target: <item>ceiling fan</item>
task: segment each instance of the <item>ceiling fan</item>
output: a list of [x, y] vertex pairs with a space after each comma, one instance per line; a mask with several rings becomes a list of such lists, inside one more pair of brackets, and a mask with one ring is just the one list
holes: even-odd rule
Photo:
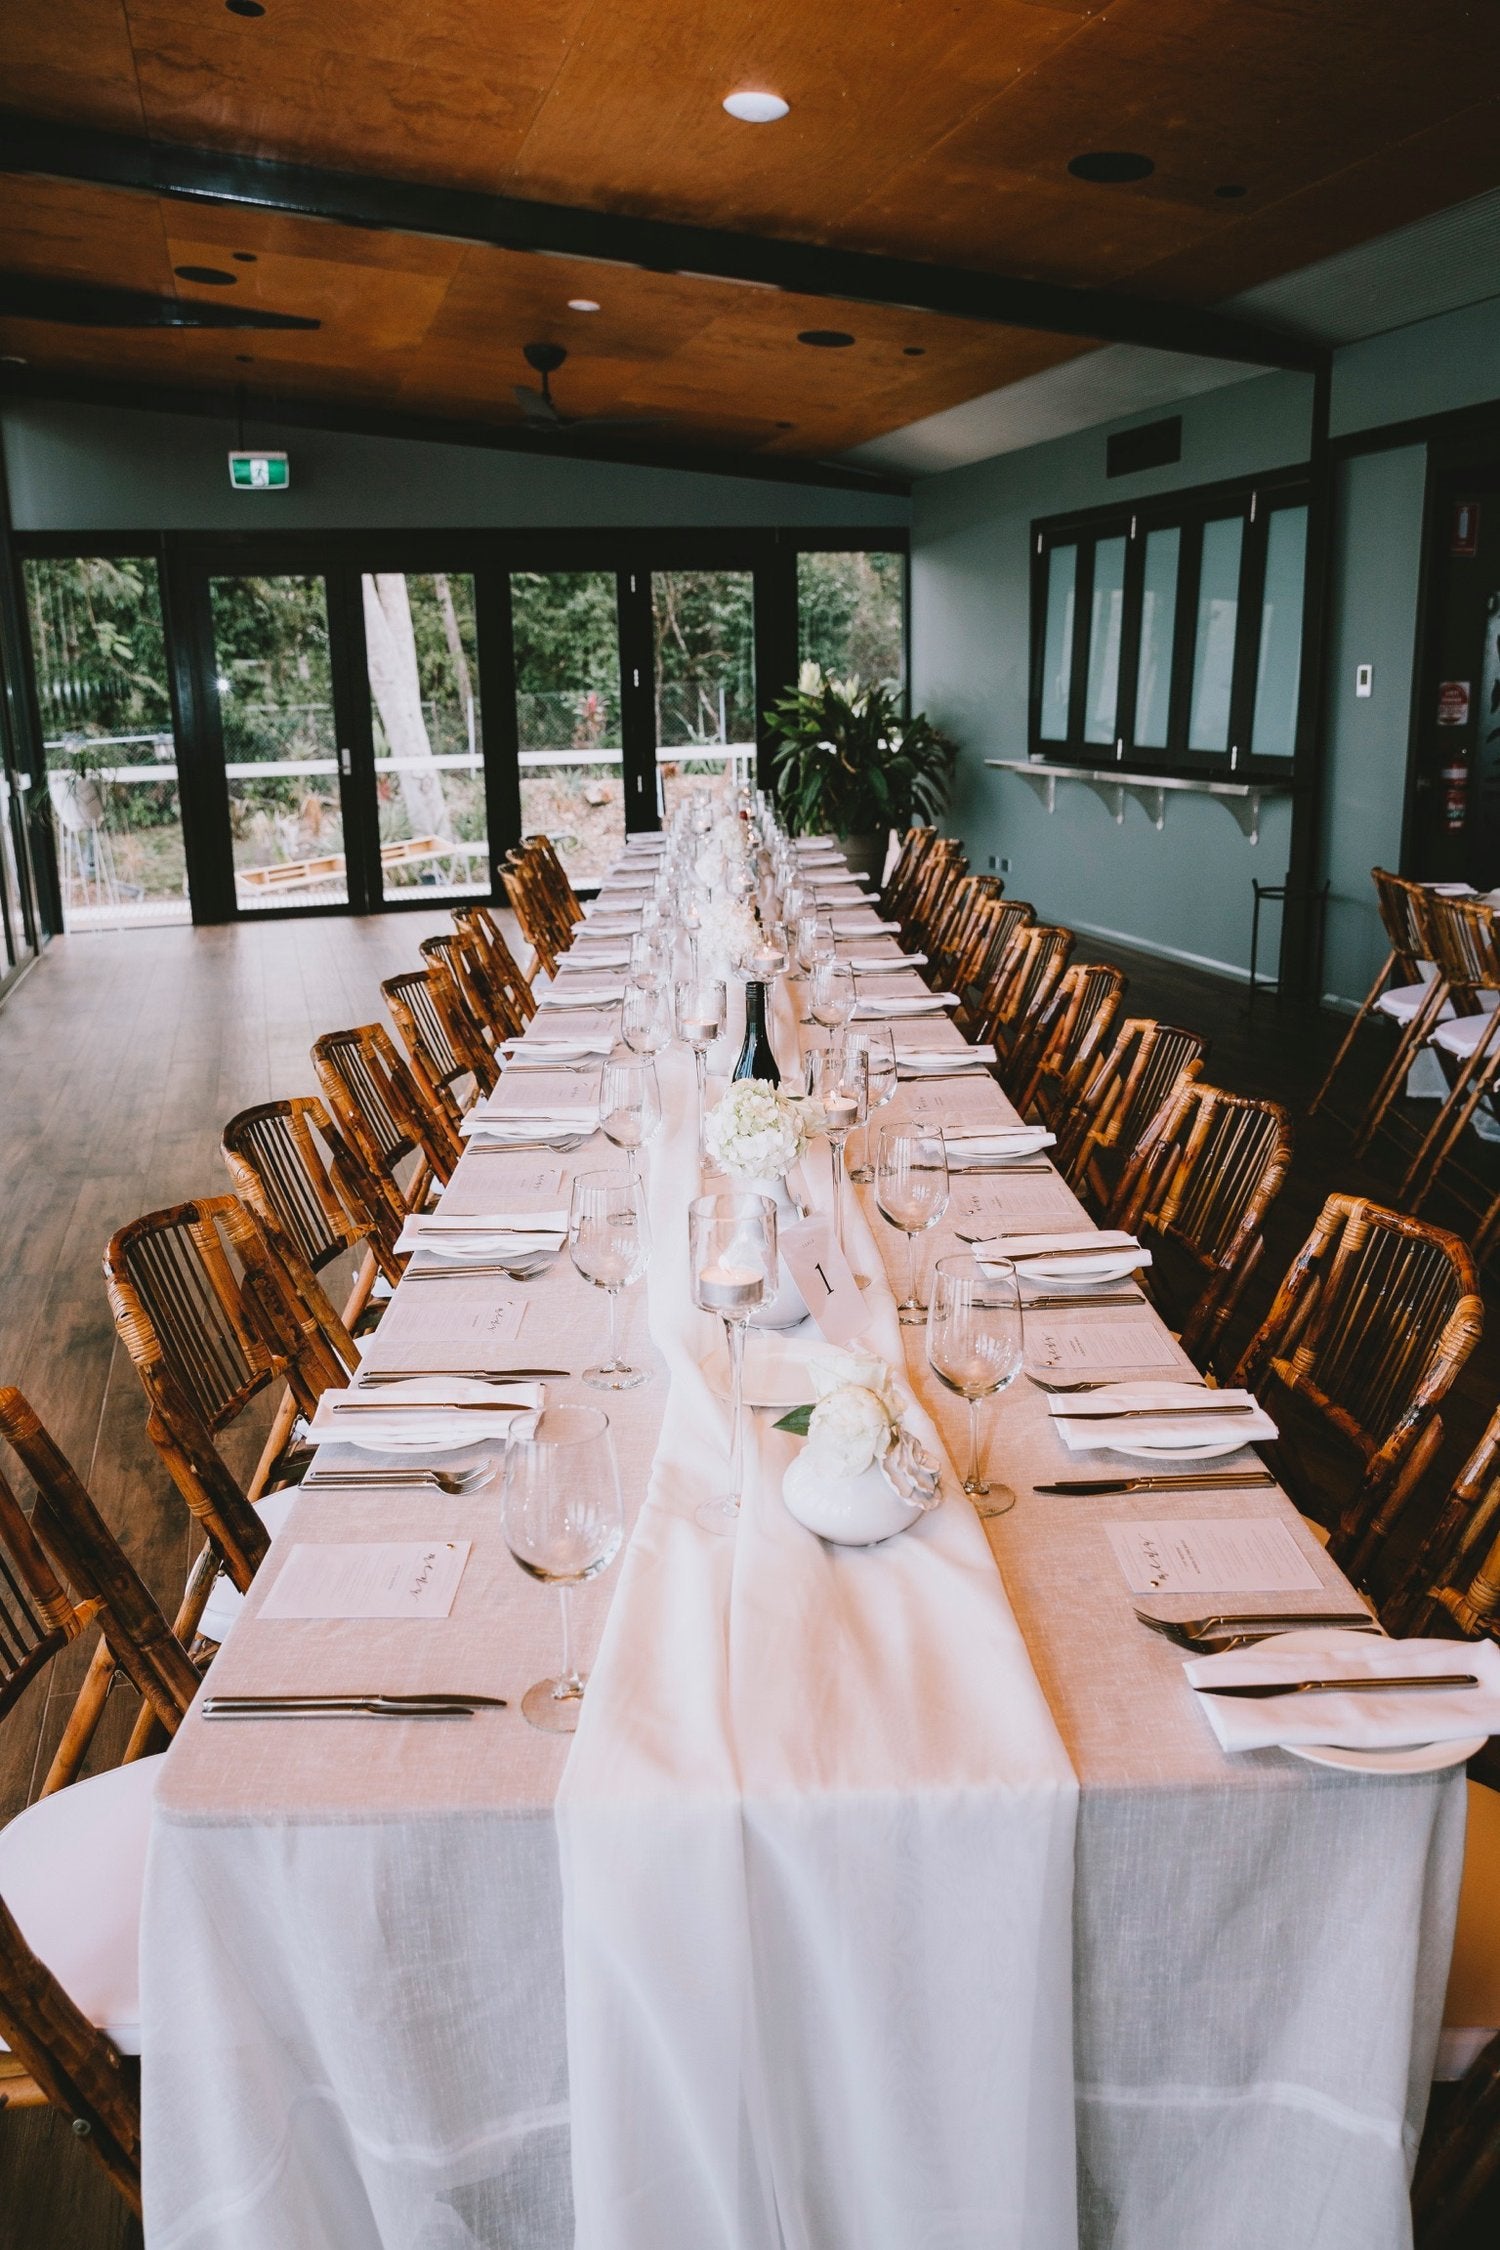
[[571, 430], [644, 427], [655, 426], [668, 418], [656, 413], [580, 416], [563, 414], [552, 396], [550, 379], [563, 365], [569, 356], [565, 346], [541, 340], [523, 345], [524, 360], [541, 377], [541, 389], [525, 385], [515, 385], [513, 394], [528, 426], [562, 436]]

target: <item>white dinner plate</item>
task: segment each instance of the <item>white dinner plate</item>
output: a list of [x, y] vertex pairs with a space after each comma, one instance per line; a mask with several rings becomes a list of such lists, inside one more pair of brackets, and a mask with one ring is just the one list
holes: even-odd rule
[[1094, 1256], [1030, 1256], [1016, 1261], [1016, 1271], [1024, 1279], [1036, 1282], [1045, 1281], [1049, 1289], [1057, 1287], [1092, 1287], [1100, 1283], [1124, 1279], [1134, 1274], [1150, 1262], [1149, 1252], [1123, 1249]]
[[[1287, 1753], [1318, 1765], [1351, 1771], [1391, 1774], [1416, 1774], [1440, 1771], [1464, 1764], [1480, 1750], [1489, 1737], [1483, 1734], [1474, 1737], [1380, 1749], [1342, 1747], [1338, 1745], [1282, 1744]], [[1306, 1628], [1270, 1637], [1258, 1645], [1265, 1648], [1303, 1649], [1338, 1654], [1348, 1641], [1369, 1639], [1364, 1633], [1350, 1633], [1338, 1628]]]
[[[814, 1402], [814, 1390], [806, 1364], [792, 1355], [778, 1335], [759, 1332], [752, 1328], [747, 1331], [744, 1366], [743, 1393], [745, 1405], [786, 1410]], [[721, 1343], [701, 1365], [710, 1387], [721, 1400], [729, 1398], [730, 1378], [727, 1354]]]
[[[465, 1415], [435, 1430], [431, 1422], [420, 1426], [410, 1435], [385, 1433], [367, 1435], [354, 1424], [318, 1434], [318, 1444], [348, 1444], [361, 1451], [380, 1453], [453, 1453], [484, 1445], [504, 1445], [505, 1435], [496, 1428], [472, 1428], [473, 1417]], [[514, 1415], [535, 1411], [528, 1404], [507, 1405], [491, 1384], [462, 1378], [413, 1378], [408, 1381], [354, 1392], [362, 1404], [400, 1408], [429, 1403], [436, 1412], [449, 1403], [462, 1402], [492, 1407], [497, 1415]], [[518, 1380], [517, 1388], [535, 1394], [541, 1386]]]
[[454, 1264], [477, 1263], [498, 1260], [508, 1263], [523, 1262], [540, 1253], [557, 1255], [566, 1240], [565, 1234], [555, 1233], [524, 1236], [513, 1234], [470, 1235], [453, 1240], [422, 1234], [415, 1249], [424, 1258], [429, 1256]]

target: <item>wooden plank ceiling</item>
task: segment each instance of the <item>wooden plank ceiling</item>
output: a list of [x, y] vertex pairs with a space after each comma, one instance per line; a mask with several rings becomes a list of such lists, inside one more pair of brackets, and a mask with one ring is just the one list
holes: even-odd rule
[[[810, 9], [803, 0], [527, 0], [270, 0], [248, 17], [215, 0], [0, 0], [0, 100], [23, 113], [175, 143], [704, 224], [1204, 305], [1500, 183], [1500, 8], [1461, 0], [988, 0], [867, 0], [857, 9]], [[570, 350], [555, 393], [567, 414], [641, 416], [638, 442], [824, 457], [1086, 350], [1075, 339], [328, 223], [20, 175], [0, 192], [0, 270], [253, 305], [318, 320], [310, 331], [97, 330], [15, 318], [0, 321], [0, 351], [43, 371], [215, 389], [243, 381], [255, 401], [307, 399], [495, 425], [515, 423], [524, 342], [551, 339]], [[1101, 148], [1149, 155], [1152, 175], [1124, 186], [1071, 177], [1069, 158]], [[746, 127], [722, 112], [722, 95], [744, 85], [773, 87], [793, 105], [779, 124]], [[799, 330], [852, 330], [850, 349], [806, 348]], [[228, 285], [182, 279], [182, 266], [230, 274]], [[597, 299], [598, 314], [569, 311], [569, 297]]]

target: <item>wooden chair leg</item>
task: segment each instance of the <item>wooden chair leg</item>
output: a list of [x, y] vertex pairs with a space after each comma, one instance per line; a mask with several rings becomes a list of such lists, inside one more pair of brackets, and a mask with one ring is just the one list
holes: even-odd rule
[[1498, 2034], [1481, 2053], [1444, 2105], [1440, 2119], [1431, 2120], [1420, 2149], [1412, 2190], [1415, 2250], [1449, 2250], [1488, 2187], [1500, 2176], [1500, 2038]]
[[101, 1719], [117, 1671], [114, 1658], [102, 1637], [96, 1646], [81, 1689], [74, 1704], [40, 1793], [43, 1797], [72, 1782], [78, 1774]]
[[1448, 986], [1443, 979], [1435, 977], [1424, 1000], [1398, 1039], [1395, 1051], [1380, 1081], [1363, 1122], [1352, 1145], [1352, 1153], [1358, 1157], [1365, 1152], [1385, 1121], [1386, 1116], [1399, 1095], [1402, 1084], [1415, 1056], [1423, 1047], [1448, 998]]
[[1396, 964], [1396, 954], [1390, 953], [1364, 1001], [1355, 1015], [1323, 1081], [1308, 1108], [1308, 1116], [1316, 1114], [1328, 1095], [1361, 1028], [1368, 1019]]

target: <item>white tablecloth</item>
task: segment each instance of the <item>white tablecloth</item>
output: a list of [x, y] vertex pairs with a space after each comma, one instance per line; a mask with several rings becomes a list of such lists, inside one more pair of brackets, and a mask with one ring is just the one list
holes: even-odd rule
[[[1069, 2171], [1058, 2027], [1067, 2018], [1068, 1764], [1081, 1782], [1071, 1903], [1079, 2240], [1091, 2250], [1405, 2250], [1404, 2184], [1436, 2038], [1462, 1840], [1456, 1781], [1342, 1776], [1270, 1751], [1226, 1759], [1183, 1685], [1177, 1652], [1137, 1626], [1102, 1526], [1141, 1502], [1040, 1499], [1029, 1488], [1067, 1466], [1040, 1393], [1022, 1383], [998, 1404], [993, 1452], [1022, 1497], [988, 1532], [1004, 1593], [961, 1499], [884, 1551], [833, 1554], [779, 1511], [772, 1440], [735, 1542], [688, 1529], [687, 1512], [724, 1458], [669, 1276], [686, 1251], [659, 1222], [650, 1344], [635, 1295], [626, 1337], [664, 1379], [611, 1401], [630, 1508], [644, 1507], [623, 1565], [574, 1597], [586, 1662], [615, 1606], [559, 1809], [568, 1746], [505, 1712], [453, 1727], [185, 1726], [166, 1761], [154, 1818], [143, 1941], [145, 2187], [151, 2250], [568, 2250], [580, 2180], [580, 2244], [828, 2250], [1054, 2243], [1065, 2229]], [[556, 1609], [508, 1558], [494, 1498], [302, 1494], [216, 1667], [216, 1688], [465, 1686], [514, 1698], [556, 1661]], [[578, 1366], [601, 1332], [603, 1306], [565, 1264], [523, 1290], [478, 1278], [399, 1290], [369, 1355], [375, 1365], [522, 1359]], [[452, 1617], [438, 1625], [281, 1624], [257, 1612], [290, 1540], [419, 1536], [437, 1524], [474, 1545]], [[468, 1152], [443, 1203], [450, 1212], [516, 1207], [525, 1177], [555, 1206], [556, 1160]], [[965, 1182], [934, 1252], [982, 1207], [1049, 1226], [1074, 1208], [1057, 1181]], [[904, 1087], [904, 1110], [994, 1122], [1013, 1114], [989, 1082]], [[1150, 1499], [1150, 1513], [1294, 1515], [1270, 1490]], [[955, 1450], [963, 1411], [929, 1382], [910, 1331], [912, 1388]], [[529, 1108], [549, 1084], [531, 1074], [500, 1103]], [[1342, 1584], [1325, 1554], [1300, 1533], [1325, 1589]], [[561, 1167], [614, 1160], [598, 1141]]]

